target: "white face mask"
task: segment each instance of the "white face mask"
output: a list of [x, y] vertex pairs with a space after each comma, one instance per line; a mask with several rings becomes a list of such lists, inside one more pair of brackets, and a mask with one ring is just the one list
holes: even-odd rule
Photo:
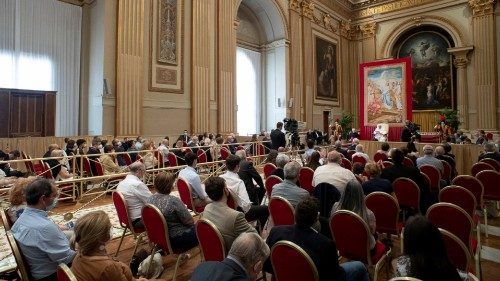
[[118, 146], [122, 146], [122, 142], [118, 142], [117, 145]]
[[50, 205], [46, 206], [45, 210], [48, 212], [49, 211], [53, 210], [56, 206], [58, 202], [58, 197], [56, 197]]
[[103, 148], [102, 144], [98, 146], [98, 149], [100, 150], [104, 149]]

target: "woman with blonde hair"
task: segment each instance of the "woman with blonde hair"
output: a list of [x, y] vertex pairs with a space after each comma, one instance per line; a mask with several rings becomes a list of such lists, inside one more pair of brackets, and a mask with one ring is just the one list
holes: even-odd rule
[[154, 155], [154, 154], [152, 150], [156, 149], [154, 148], [154, 144], [151, 140], [147, 140], [142, 144], [142, 148], [143, 154], [142, 152], [141, 156], [145, 165], [146, 169], [151, 169], [155, 167], [158, 163], [158, 161]]
[[[108, 281], [112, 280], [127, 281], [131, 281], [135, 280], [129, 267], [125, 264], [112, 258], [106, 251], [106, 244], [112, 239], [111, 230], [112, 226], [109, 217], [103, 210], [88, 213], [77, 220], [74, 229], [74, 240], [77, 253], [72, 263], [71, 269], [78, 281]], [[148, 279], [140, 278], [138, 280], [144, 281]]]
[[193, 218], [187, 208], [178, 197], [170, 195], [174, 184], [175, 178], [173, 174], [166, 172], [160, 172], [155, 178], [154, 183], [154, 187], [158, 192], [148, 198], [147, 202], [157, 207], [162, 213], [167, 223], [169, 232], [170, 241], [174, 249], [190, 249], [194, 247], [198, 244]]
[[13, 224], [17, 220], [24, 210], [26, 208], [25, 189], [28, 184], [34, 181], [37, 177], [30, 177], [26, 178], [20, 178], [15, 181], [13, 187], [9, 193], [9, 201], [11, 205], [8, 209], [8, 215]]
[[353, 212], [359, 215], [367, 224], [369, 228], [371, 233], [370, 244], [370, 249], [374, 250], [376, 243], [375, 237], [376, 231], [376, 221], [374, 213], [366, 207], [365, 200], [365, 196], [362, 188], [360, 183], [356, 180], [350, 180], [347, 184], [345, 189], [341, 196], [340, 200], [333, 205], [331, 212], [332, 216], [335, 211], [340, 210], [348, 210]]

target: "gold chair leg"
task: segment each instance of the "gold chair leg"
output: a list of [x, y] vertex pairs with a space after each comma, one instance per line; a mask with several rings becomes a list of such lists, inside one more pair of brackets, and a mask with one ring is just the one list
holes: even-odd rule
[[146, 276], [143, 276], [147, 278], [151, 278], [150, 275], [150, 271], [152, 267], [153, 261], [154, 256], [156, 248], [156, 245], [152, 248], [150, 256], [149, 264], [148, 268], [146, 272]]
[[487, 216], [487, 210], [485, 207], [483, 210], [484, 215], [485, 229], [485, 234], [488, 239], [488, 231]]
[[172, 276], [172, 281], [176, 281], [178, 268], [179, 268], [181, 259], [185, 254], [184, 252], [183, 254], [179, 254], [177, 258], [176, 264], [174, 269], [173, 278]]
[[134, 256], [140, 243], [142, 242], [142, 238], [144, 237], [144, 233], [140, 233], [142, 234], [138, 235], [137, 240], [135, 243], [134, 249], [133, 252], [132, 257]]
[[127, 228], [124, 228], [124, 230], [121, 237], [118, 248], [117, 249], [115, 255], [116, 258], [121, 247], [125, 234], [127, 230]]

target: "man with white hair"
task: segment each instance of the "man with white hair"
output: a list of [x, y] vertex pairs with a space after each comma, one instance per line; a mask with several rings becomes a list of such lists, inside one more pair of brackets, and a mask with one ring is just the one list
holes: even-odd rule
[[271, 175], [274, 175], [279, 177], [282, 179], [284, 179], [284, 167], [289, 161], [290, 163], [290, 158], [287, 154], [281, 153], [276, 157], [276, 164], [277, 168], [275, 169]]
[[366, 159], [366, 161], [368, 161], [370, 160], [368, 155], [365, 152], [364, 154], [364, 149], [363, 145], [359, 144], [358, 144], [355, 149], [356, 152], [352, 155], [352, 157], [356, 156], [360, 156]]
[[164, 166], [167, 166], [168, 162], [169, 144], [169, 139], [166, 138], [162, 140], [158, 149], [161, 153], [163, 158]]
[[348, 148], [350, 150], [355, 150], [356, 147], [359, 143], [359, 139], [357, 138], [353, 138], [352, 142], [351, 143]]
[[270, 249], [258, 234], [254, 233], [241, 233], [235, 240], [232, 245], [227, 257], [222, 262], [214, 261], [204, 262], [197, 266], [192, 275], [190, 281], [222, 281], [249, 280], [254, 281], [261, 272], [263, 267], [263, 265], [270, 253]]
[[299, 173], [301, 166], [298, 162], [292, 161], [287, 163], [284, 167], [284, 181], [274, 186], [272, 190], [271, 197], [278, 196], [282, 197], [285, 199], [287, 199], [294, 208], [301, 201], [309, 197], [309, 193], [304, 189], [300, 188], [296, 183], [299, 177]]
[[484, 144], [485, 153], [481, 155], [478, 157], [478, 161], [482, 160], [483, 159], [488, 158], [496, 160], [500, 162], [500, 153], [498, 152], [496, 147], [494, 143], [488, 142]]
[[321, 183], [325, 182], [331, 184], [337, 188], [342, 195], [348, 182], [352, 180], [357, 180], [355, 176], [351, 171], [340, 166], [341, 158], [342, 158], [341, 154], [336, 151], [330, 151], [327, 157], [328, 163], [317, 168], [314, 173], [313, 180], [313, 186], [316, 186]]
[[418, 169], [419, 168], [424, 165], [430, 165], [436, 167], [443, 175], [444, 169], [443, 165], [440, 160], [434, 157], [434, 147], [430, 145], [425, 145], [423, 148], [424, 156], [417, 158], [416, 162], [417, 164]]

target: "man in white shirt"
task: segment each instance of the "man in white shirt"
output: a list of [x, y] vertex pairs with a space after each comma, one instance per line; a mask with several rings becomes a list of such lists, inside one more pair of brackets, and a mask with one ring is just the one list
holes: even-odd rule
[[225, 160], [227, 172], [219, 176], [225, 179], [227, 187], [234, 201], [237, 208], [242, 210], [245, 214], [245, 218], [249, 221], [259, 220], [260, 225], [263, 227], [269, 215], [269, 211], [266, 205], [253, 205], [249, 198], [248, 192], [244, 183], [239, 177], [238, 172], [240, 165], [241, 158], [235, 155], [230, 155]]
[[339, 191], [342, 194], [344, 191], [347, 183], [352, 180], [357, 180], [355, 176], [351, 171], [340, 166], [342, 156], [336, 151], [332, 151], [328, 153], [328, 163], [325, 165], [319, 167], [315, 170], [313, 178], [313, 185], [316, 186], [320, 183], [325, 182], [334, 185]]
[[141, 211], [143, 206], [147, 204], [147, 200], [152, 194], [148, 188], [141, 179], [142, 179], [146, 172], [145, 164], [137, 161], [129, 166], [130, 172], [128, 176], [118, 184], [117, 191], [122, 194], [127, 204], [130, 217], [132, 221], [133, 226], [139, 228], [144, 227], [141, 215]]
[[192, 188], [192, 192], [193, 200], [195, 207], [202, 207], [211, 202], [205, 190], [204, 186], [201, 182], [201, 180], [195, 168], [197, 164], [197, 158], [196, 154], [192, 153], [187, 153], [185, 156], [185, 161], [187, 166], [179, 172], [179, 177], [184, 179]]
[[167, 166], [168, 162], [169, 144], [169, 139], [166, 138], [162, 140], [158, 149], [161, 153], [163, 158], [164, 166]]
[[354, 158], [354, 156], [360, 156], [366, 159], [366, 161], [368, 161], [370, 160], [368, 155], [365, 152], [364, 154], [364, 149], [363, 145], [359, 144], [358, 144], [355, 149], [356, 152], [352, 155], [352, 158]]

